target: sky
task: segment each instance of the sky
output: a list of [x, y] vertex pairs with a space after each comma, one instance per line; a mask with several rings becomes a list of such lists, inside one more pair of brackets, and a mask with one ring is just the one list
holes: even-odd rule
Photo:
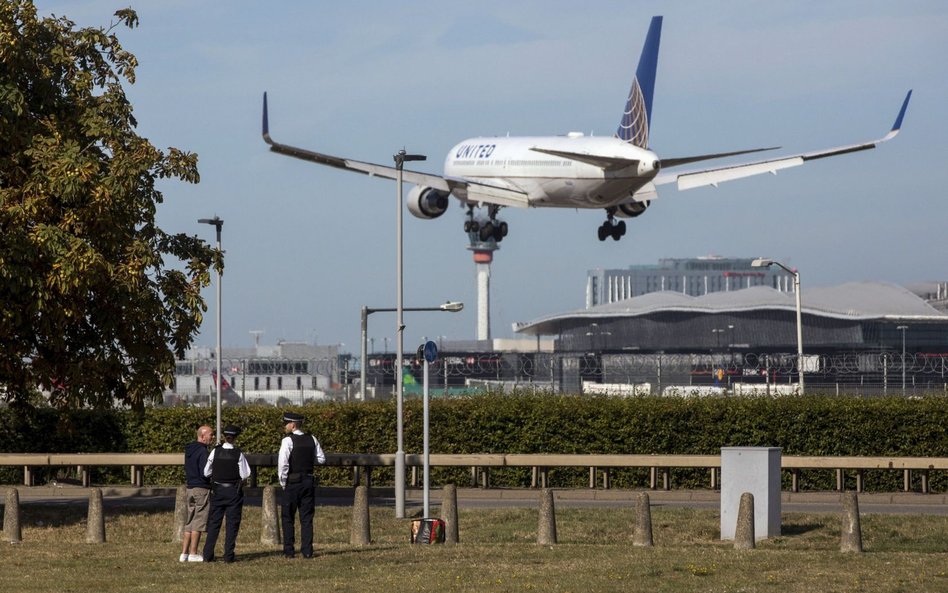
[[[140, 60], [135, 84], [126, 87], [143, 136], [162, 149], [172, 146], [199, 154], [200, 184], [162, 181], [161, 228], [214, 240], [214, 228], [196, 222], [216, 215], [224, 219], [223, 346], [249, 347], [260, 329], [260, 343], [309, 342], [359, 353], [360, 307], [395, 307], [396, 184], [272, 154], [260, 137], [262, 93], [269, 92], [270, 132], [279, 142], [388, 166], [399, 149], [428, 155], [428, 161], [405, 168], [440, 174], [445, 153], [463, 138], [484, 135], [612, 134], [620, 119], [651, 16], [664, 15], [650, 141], [661, 158], [779, 145], [786, 154], [880, 138], [890, 129], [907, 89], [915, 89], [900, 136], [875, 150], [823, 160], [782, 172], [683, 192], [666, 185], [646, 213], [630, 221], [623, 240], [599, 242], [595, 232], [604, 219], [602, 210], [505, 209], [501, 215], [511, 228], [491, 266], [491, 323], [493, 337], [516, 337], [511, 324], [584, 307], [587, 269], [652, 264], [665, 257], [771, 257], [800, 270], [803, 288], [866, 280], [905, 284], [948, 279], [948, 194], [948, 3], [937, 0], [900, 2], [863, 0], [773, 2], [733, 0], [726, 3], [621, 1], [343, 2], [131, 0], [141, 26], [118, 31], [120, 42]], [[476, 333], [476, 271], [463, 229], [464, 210], [455, 203], [436, 221], [404, 216], [405, 307], [432, 307], [449, 300], [466, 303], [462, 313], [406, 313], [405, 346], [410, 352], [424, 339], [473, 340]], [[107, 26], [126, 1], [39, 2], [39, 14], [65, 15], [81, 26]], [[372, 314], [368, 328], [375, 352], [394, 344], [395, 315]], [[209, 307], [196, 346], [215, 344], [216, 301], [213, 284], [203, 293]]]

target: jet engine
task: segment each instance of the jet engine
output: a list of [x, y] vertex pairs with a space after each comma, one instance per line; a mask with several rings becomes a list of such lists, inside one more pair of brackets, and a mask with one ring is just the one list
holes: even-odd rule
[[641, 202], [635, 201], [620, 204], [616, 213], [617, 216], [625, 218], [635, 218], [645, 212], [651, 202], [647, 201]]
[[407, 206], [412, 215], [418, 218], [425, 219], [433, 219], [441, 216], [448, 209], [450, 192], [444, 192], [430, 187], [422, 186], [415, 186], [410, 191], [407, 197]]

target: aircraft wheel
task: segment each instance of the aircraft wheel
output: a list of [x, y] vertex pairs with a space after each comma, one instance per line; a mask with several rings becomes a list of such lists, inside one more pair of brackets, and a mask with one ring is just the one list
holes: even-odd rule
[[476, 221], [470, 221], [470, 228], [469, 232], [478, 232], [480, 228], [480, 224]]
[[614, 241], [618, 241], [622, 237], [622, 233], [620, 232], [619, 231], [618, 227], [613, 227], [610, 233], [610, 234]]
[[464, 232], [467, 233], [471, 232], [471, 228], [472, 222], [468, 220], [464, 222]]
[[498, 228], [500, 231], [500, 237], [498, 240], [501, 238], [506, 237], [508, 233], [508, 224], [505, 222], [500, 222]]
[[481, 241], [488, 241], [494, 234], [494, 227], [492, 223], [488, 221], [480, 228], [479, 233], [479, 237]]
[[620, 220], [616, 226], [618, 230], [619, 234], [620, 237], [625, 235], [626, 233], [626, 223], [624, 220]]
[[605, 240], [610, 233], [609, 232], [605, 224], [602, 224], [598, 229], [598, 237], [600, 241], [605, 241]]

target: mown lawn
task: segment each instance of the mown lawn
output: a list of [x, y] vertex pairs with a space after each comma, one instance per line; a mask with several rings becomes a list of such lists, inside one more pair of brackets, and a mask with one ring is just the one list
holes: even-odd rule
[[548, 591], [586, 593], [593, 591], [887, 591], [948, 591], [948, 516], [862, 515], [864, 555], [839, 553], [840, 516], [825, 514], [784, 514], [782, 537], [759, 543], [757, 550], [738, 552], [729, 543], [717, 541], [719, 521], [716, 511], [652, 508], [655, 548], [632, 548], [633, 509], [562, 509], [557, 511], [558, 545], [536, 545], [537, 511], [533, 509], [460, 509], [460, 546], [409, 546], [407, 521], [394, 519], [391, 508], [373, 508], [371, 514], [373, 544], [362, 548], [349, 546], [349, 509], [317, 508], [317, 558], [284, 560], [279, 548], [259, 545], [260, 508], [246, 507], [234, 564], [178, 563], [180, 545], [172, 542], [173, 518], [170, 510], [108, 509], [106, 520], [107, 544], [85, 544], [85, 504], [47, 507], [22, 505], [23, 544], [0, 544], [0, 592], [163, 592], [289, 590], [293, 591], [420, 592]]

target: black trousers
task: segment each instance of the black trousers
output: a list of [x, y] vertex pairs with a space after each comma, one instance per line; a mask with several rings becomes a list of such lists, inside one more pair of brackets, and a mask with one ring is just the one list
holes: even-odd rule
[[314, 476], [304, 476], [300, 482], [287, 484], [284, 489], [281, 517], [283, 536], [284, 556], [294, 556], [295, 539], [294, 526], [296, 513], [299, 512], [300, 522], [300, 552], [303, 557], [311, 557], [313, 553], [313, 521], [315, 502], [315, 483]]
[[215, 557], [215, 549], [221, 526], [222, 521], [226, 516], [226, 533], [224, 543], [224, 562], [232, 562], [235, 557], [235, 545], [241, 522], [243, 501], [244, 497], [242, 489], [239, 485], [215, 485], [212, 489], [205, 544], [203, 550], [203, 557], [205, 561], [213, 561]]

